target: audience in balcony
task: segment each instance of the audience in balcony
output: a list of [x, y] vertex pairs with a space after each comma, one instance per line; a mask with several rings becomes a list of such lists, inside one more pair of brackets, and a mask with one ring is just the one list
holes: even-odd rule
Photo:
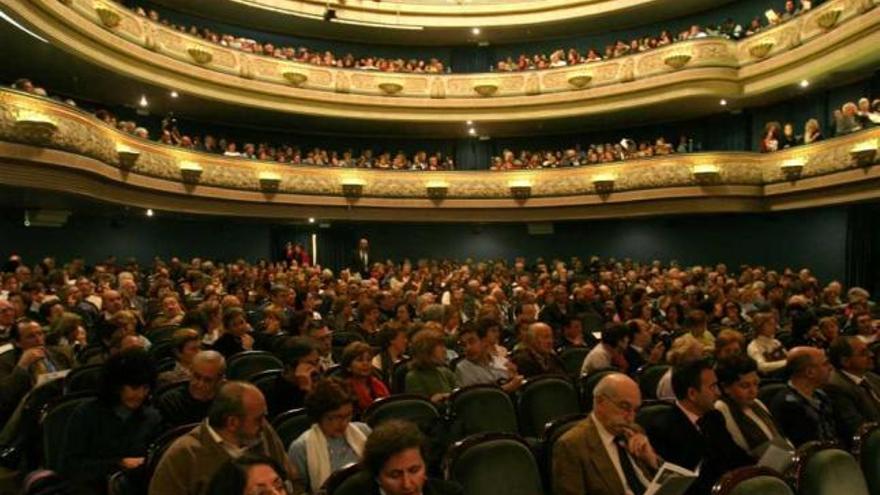
[[430, 58], [429, 60], [379, 57], [371, 56], [357, 58], [350, 53], [339, 56], [331, 51], [316, 51], [306, 47], [278, 46], [268, 42], [261, 42], [248, 38], [215, 32], [211, 29], [192, 25], [186, 26], [175, 24], [161, 17], [157, 11], [136, 7], [135, 12], [139, 15], [183, 33], [194, 36], [215, 44], [248, 53], [296, 62], [320, 66], [371, 71], [411, 73], [442, 73], [446, 71], [444, 64], [437, 58]]
[[694, 145], [686, 136], [682, 136], [679, 146], [674, 148], [664, 137], [657, 138], [653, 143], [649, 141], [641, 141], [637, 143], [630, 139], [623, 139], [620, 143], [591, 144], [585, 150], [579, 146], [561, 151], [530, 151], [522, 150], [517, 154], [509, 149], [505, 149], [500, 156], [492, 157], [490, 170], [508, 170], [525, 169], [558, 168], [589, 165], [635, 159], [669, 155], [675, 153], [685, 153], [698, 150], [700, 146], [698, 142], [695, 150]]
[[779, 13], [773, 7], [765, 12], [767, 25], [757, 16], [752, 19], [746, 28], [729, 18], [717, 25], [700, 26], [695, 24], [674, 34], [667, 30], [662, 30], [658, 35], [641, 37], [628, 41], [622, 40], [606, 45], [603, 52], [592, 47], [583, 53], [574, 48], [559, 49], [549, 54], [536, 54], [532, 55], [522, 54], [517, 57], [508, 57], [497, 62], [494, 69], [501, 72], [537, 70], [591, 63], [643, 52], [662, 47], [678, 42], [709, 37], [720, 37], [735, 40], [742, 39], [753, 35], [764, 29], [781, 24], [812, 8], [818, 2], [807, 0], [801, 0], [797, 6], [793, 0], [787, 0]]

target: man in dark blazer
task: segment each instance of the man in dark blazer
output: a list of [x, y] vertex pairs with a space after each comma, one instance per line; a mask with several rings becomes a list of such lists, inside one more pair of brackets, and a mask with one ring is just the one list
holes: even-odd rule
[[711, 364], [706, 360], [697, 360], [673, 369], [672, 385], [676, 398], [675, 404], [646, 420], [644, 426], [651, 443], [664, 460], [694, 471], [699, 465], [699, 476], [686, 493], [690, 495], [709, 495], [714, 484], [725, 472], [754, 462], [737, 447], [726, 428], [724, 419], [720, 412], [714, 409], [714, 403], [720, 397], [717, 378]]
[[366, 238], [362, 238], [359, 240], [358, 247], [353, 251], [349, 267], [351, 272], [360, 274], [362, 278], [369, 278], [371, 265], [375, 260], [370, 250], [369, 242]]
[[829, 349], [829, 359], [834, 368], [824, 390], [830, 398], [839, 435], [846, 442], [851, 442], [861, 426], [866, 423], [880, 421], [880, 387], [876, 376], [866, 373], [873, 368], [874, 355], [863, 340], [853, 336], [835, 338]]
[[594, 390], [593, 412], [587, 419], [574, 426], [557, 440], [552, 453], [552, 479], [554, 495], [624, 495], [628, 493], [642, 495], [662, 462], [641, 430], [634, 422], [636, 412], [641, 403], [639, 387], [632, 379], [623, 374], [615, 373], [602, 378]]
[[800, 346], [789, 350], [787, 368], [790, 378], [786, 389], [776, 395], [770, 405], [770, 411], [782, 429], [782, 433], [797, 447], [809, 441], [840, 441], [830, 398], [820, 389], [828, 383], [832, 367], [824, 351], [813, 347]]
[[524, 341], [525, 347], [513, 353], [511, 359], [516, 366], [519, 374], [527, 378], [539, 375], [552, 374], [563, 375], [567, 374], [564, 365], [553, 349], [554, 342], [553, 331], [550, 326], [545, 323], [532, 323], [528, 328]]

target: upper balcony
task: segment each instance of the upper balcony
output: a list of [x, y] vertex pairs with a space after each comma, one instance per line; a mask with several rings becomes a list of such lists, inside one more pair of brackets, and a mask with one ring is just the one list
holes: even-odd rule
[[[304, 36], [373, 43], [379, 38], [384, 43], [419, 45], [456, 45], [465, 41], [498, 43], [557, 37], [562, 33], [575, 34], [607, 29], [612, 25], [617, 29], [670, 19], [717, 7], [732, 0], [381, 0], [296, 0], [158, 0], [158, 3], [178, 11], [269, 31]], [[324, 21], [329, 9], [333, 11], [331, 22]], [[473, 28], [480, 30], [474, 35]]]
[[211, 155], [146, 141], [114, 129], [92, 116], [60, 102], [3, 89], [0, 93], [0, 184], [68, 192], [119, 204], [184, 212], [271, 218], [318, 218], [360, 220], [502, 221], [556, 220], [701, 212], [758, 212], [862, 201], [880, 198], [879, 127], [774, 153], [728, 152], [681, 154], [600, 165], [541, 170], [416, 172], [297, 166]]
[[585, 116], [601, 116], [604, 124], [616, 118], [680, 118], [718, 112], [720, 99], [725, 99], [729, 108], [767, 102], [787, 94], [800, 80], [809, 79], [814, 86], [836, 82], [844, 74], [872, 71], [880, 61], [880, 9], [873, 8], [880, 0], [832, 0], [786, 23], [739, 42], [716, 38], [702, 38], [612, 60], [548, 70], [512, 73], [452, 74], [439, 75], [383, 73], [312, 66], [246, 53], [212, 44], [155, 23], [115, 4], [83, 0], [0, 0], [15, 16], [65, 50], [125, 76], [230, 105], [329, 118], [360, 119], [432, 126], [435, 132], [460, 134], [464, 120], [480, 121], [481, 133], [496, 135], [512, 125], [558, 119], [582, 124]]

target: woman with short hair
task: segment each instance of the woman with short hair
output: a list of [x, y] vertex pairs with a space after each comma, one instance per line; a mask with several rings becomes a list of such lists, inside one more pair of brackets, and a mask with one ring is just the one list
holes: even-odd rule
[[318, 381], [313, 390], [306, 398], [305, 403], [306, 412], [314, 424], [290, 445], [288, 455], [297, 468], [310, 492], [315, 495], [329, 476], [334, 472], [349, 464], [358, 462], [361, 458], [370, 429], [366, 424], [353, 422], [355, 397], [348, 386], [343, 380], [331, 377]]
[[412, 359], [409, 364], [410, 368], [405, 379], [405, 392], [424, 396], [436, 403], [444, 401], [457, 386], [457, 382], [454, 372], [446, 366], [446, 348], [444, 335], [441, 331], [431, 328], [420, 330], [413, 338], [411, 346]]
[[245, 454], [222, 465], [214, 475], [205, 495], [286, 495], [290, 493], [284, 470], [277, 462], [270, 458], [251, 454]]
[[196, 330], [189, 328], [182, 328], [175, 331], [172, 337], [173, 346], [172, 351], [175, 361], [174, 369], [160, 373], [157, 382], [157, 386], [161, 386], [167, 384], [190, 379], [190, 368], [193, 358], [201, 349], [201, 339], [199, 334]]

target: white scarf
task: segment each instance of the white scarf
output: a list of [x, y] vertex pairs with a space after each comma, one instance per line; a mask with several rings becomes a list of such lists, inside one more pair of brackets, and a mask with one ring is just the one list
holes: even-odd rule
[[[311, 493], [316, 494], [332, 472], [327, 439], [316, 422], [305, 434], [306, 459], [311, 489]], [[354, 425], [349, 422], [344, 435], [346, 442], [354, 451], [359, 458], [362, 456], [366, 437], [362, 431]]]

